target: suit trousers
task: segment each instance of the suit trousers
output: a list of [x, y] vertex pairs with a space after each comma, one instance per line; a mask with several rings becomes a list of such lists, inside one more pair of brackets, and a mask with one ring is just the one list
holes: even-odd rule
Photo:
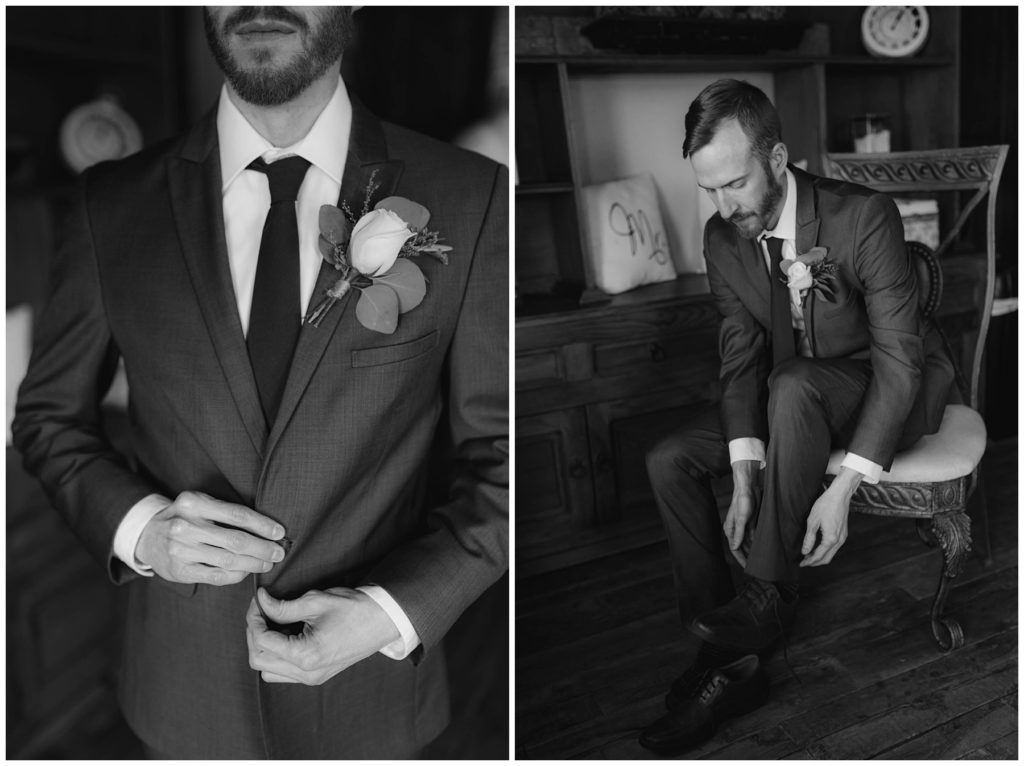
[[[745, 573], [763, 580], [797, 582], [799, 573], [800, 550], [810, 509], [822, 490], [822, 482], [833, 445], [844, 445], [852, 435], [871, 376], [870, 362], [859, 359], [810, 359], [797, 357], [778, 364], [768, 378], [768, 436], [760, 506], [748, 525], [754, 525]], [[717, 409], [709, 409], [689, 424], [658, 442], [647, 454], [647, 470], [669, 542], [679, 610], [684, 622], [729, 601], [735, 594], [727, 562], [722, 525], [711, 484], [713, 479], [731, 473], [729, 455]]]

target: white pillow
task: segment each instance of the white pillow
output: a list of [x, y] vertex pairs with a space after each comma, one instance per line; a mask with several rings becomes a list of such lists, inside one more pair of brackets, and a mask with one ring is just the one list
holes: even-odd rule
[[21, 304], [7, 310], [6, 363], [7, 444], [10, 445], [12, 440], [11, 426], [19, 387], [26, 373], [31, 353], [32, 327], [32, 312], [29, 305]]
[[607, 294], [618, 294], [642, 285], [676, 279], [676, 274], [660, 212], [658, 194], [650, 173], [607, 183], [590, 185], [583, 188], [584, 212], [589, 246], [587, 255], [596, 286]]

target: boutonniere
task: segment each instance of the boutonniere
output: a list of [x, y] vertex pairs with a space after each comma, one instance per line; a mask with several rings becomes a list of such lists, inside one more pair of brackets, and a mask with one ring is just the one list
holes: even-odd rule
[[807, 253], [797, 255], [795, 260], [782, 260], [780, 267], [786, 278], [782, 280], [788, 288], [799, 290], [802, 300], [806, 297], [808, 291], [812, 290], [821, 298], [830, 302], [835, 302], [835, 277], [837, 269], [836, 264], [828, 258], [827, 247], [812, 247]]
[[426, 295], [426, 280], [420, 268], [409, 259], [424, 253], [447, 265], [451, 247], [443, 244], [437, 232], [426, 230], [431, 214], [424, 206], [401, 197], [387, 197], [370, 209], [369, 203], [377, 187], [375, 170], [370, 178], [360, 217], [356, 218], [345, 201], [340, 208], [329, 205], [321, 206], [319, 213], [319, 244], [322, 257], [340, 273], [339, 279], [325, 291], [324, 297], [309, 316], [306, 322], [317, 327], [335, 302], [355, 288], [361, 293], [356, 306], [356, 318], [368, 329], [388, 334], [395, 332], [399, 315], [416, 308]]

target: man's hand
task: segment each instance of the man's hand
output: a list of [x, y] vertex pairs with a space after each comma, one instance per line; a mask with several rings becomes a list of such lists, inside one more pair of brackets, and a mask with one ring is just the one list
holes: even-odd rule
[[[834, 556], [845, 542], [848, 535], [848, 520], [850, 500], [862, 477], [860, 473], [844, 466], [827, 490], [815, 501], [808, 518], [806, 531], [801, 550], [804, 557], [800, 563], [800, 567], [825, 565], [831, 562]], [[821, 540], [814, 546], [820, 531]]]
[[279, 523], [244, 506], [223, 502], [199, 492], [184, 492], [169, 506], [155, 515], [144, 528], [136, 547], [136, 557], [161, 577], [172, 582], [226, 585], [239, 582], [251, 573], [269, 572], [274, 563], [283, 559], [285, 550], [270, 540], [282, 539], [286, 531]]
[[[246, 614], [250, 668], [260, 671], [263, 681], [274, 683], [301, 683], [307, 685], [320, 685], [355, 663], [372, 655], [400, 637], [399, 630], [391, 619], [375, 601], [360, 591], [344, 588], [333, 588], [326, 591], [313, 590], [292, 601], [274, 599], [261, 587]], [[291, 636], [269, 629], [260, 607], [268, 619], [281, 624], [305, 622], [302, 634]]]
[[760, 462], [743, 460], [733, 463], [734, 490], [723, 528], [728, 541], [730, 550], [741, 566], [746, 566], [746, 556], [743, 549], [747, 534], [747, 524], [756, 511], [758, 503], [757, 480]]

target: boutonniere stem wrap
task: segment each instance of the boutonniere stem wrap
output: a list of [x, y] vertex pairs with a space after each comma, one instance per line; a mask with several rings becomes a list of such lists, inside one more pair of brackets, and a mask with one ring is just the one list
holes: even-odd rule
[[836, 264], [829, 259], [827, 247], [812, 247], [807, 253], [797, 255], [795, 260], [783, 260], [779, 265], [786, 278], [781, 280], [790, 289], [799, 291], [802, 303], [810, 290], [827, 302], [835, 302], [835, 282], [837, 270]]
[[360, 218], [356, 218], [346, 203], [340, 208], [329, 205], [321, 206], [319, 214], [319, 244], [322, 256], [341, 274], [307, 318], [307, 323], [317, 327], [336, 302], [353, 289], [361, 292], [356, 307], [356, 318], [368, 329], [388, 334], [395, 332], [399, 316], [417, 307], [426, 295], [426, 280], [420, 268], [409, 259], [422, 254], [430, 255], [446, 265], [451, 247], [442, 243], [438, 233], [426, 229], [431, 214], [424, 206], [401, 197], [394, 196], [383, 199], [370, 210], [369, 201], [377, 188], [375, 170], [370, 179]]

